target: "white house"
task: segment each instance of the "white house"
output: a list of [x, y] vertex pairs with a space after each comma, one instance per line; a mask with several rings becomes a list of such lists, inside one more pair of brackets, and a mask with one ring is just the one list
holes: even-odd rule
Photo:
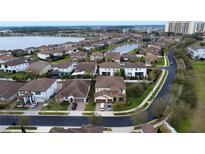
[[69, 74], [74, 71], [74, 63], [71, 62], [67, 62], [65, 63], [54, 65], [53, 66], [53, 70], [58, 70], [58, 72], [63, 73]]
[[137, 63], [125, 63], [124, 70], [125, 76], [128, 77], [146, 77], [147, 75], [147, 68], [146, 68], [144, 63], [140, 62], [135, 62]]
[[36, 104], [40, 102], [45, 102], [49, 100], [51, 96], [53, 96], [56, 91], [57, 87], [57, 81], [54, 79], [41, 79], [37, 80], [33, 80], [29, 82], [22, 87], [18, 90], [18, 97], [17, 97], [19, 102], [23, 102], [24, 104], [28, 103], [32, 104]]
[[37, 53], [37, 55], [40, 59], [45, 60], [46, 60], [51, 57], [51, 55], [55, 57], [62, 57], [64, 54], [65, 53], [61, 50], [55, 49], [51, 49], [49, 50], [44, 50]]
[[187, 48], [187, 52], [191, 57], [193, 59], [205, 59], [205, 47], [198, 47], [194, 46], [190, 46]]
[[99, 73], [100, 75], [113, 76], [116, 74], [114, 73], [120, 72], [120, 64], [119, 63], [109, 62], [104, 62], [103, 64], [102, 62], [99, 66]]
[[1, 68], [0, 68], [2, 71], [9, 72], [14, 72], [12, 71], [19, 72], [24, 71], [29, 67], [29, 63], [28, 60], [22, 59], [15, 59], [11, 61], [8, 61], [4, 63], [1, 64]]

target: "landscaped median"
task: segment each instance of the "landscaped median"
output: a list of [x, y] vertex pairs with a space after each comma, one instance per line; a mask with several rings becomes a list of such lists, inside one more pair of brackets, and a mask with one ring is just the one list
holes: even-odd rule
[[5, 114], [5, 115], [9, 114], [16, 115], [21, 115], [25, 112], [21, 111], [0, 111], [0, 114]]
[[168, 71], [164, 70], [162, 70], [162, 72], [157, 82], [154, 87], [150, 92], [138, 106], [129, 110], [119, 111], [113, 111], [113, 114], [117, 116], [130, 115], [131, 115], [135, 113], [135, 111], [144, 111], [145, 109], [149, 107], [149, 106], [153, 101], [161, 89], [166, 80], [166, 79], [168, 75]]

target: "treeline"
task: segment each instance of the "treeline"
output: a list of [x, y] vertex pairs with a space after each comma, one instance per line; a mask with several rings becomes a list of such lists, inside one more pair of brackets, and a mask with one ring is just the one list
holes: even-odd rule
[[192, 65], [190, 59], [187, 55], [186, 53], [186, 49], [188, 46], [196, 41], [196, 39], [191, 37], [186, 37], [176, 44], [174, 48], [174, 53], [177, 64], [177, 68], [174, 80], [173, 81], [172, 85], [170, 88], [169, 93], [172, 99], [172, 102], [170, 103], [171, 115], [169, 118], [169, 121], [172, 126], [177, 129], [180, 125], [183, 120], [186, 120], [191, 111], [196, 107], [197, 103], [197, 97], [194, 88], [194, 79], [195, 81], [192, 71]]

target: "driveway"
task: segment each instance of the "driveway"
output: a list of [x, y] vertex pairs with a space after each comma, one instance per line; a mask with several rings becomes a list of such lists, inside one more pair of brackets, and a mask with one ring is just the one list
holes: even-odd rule
[[[75, 111], [84, 111], [86, 104], [87, 103], [77, 103], [77, 107]], [[70, 104], [68, 108], [68, 111], [72, 111], [72, 104]]]

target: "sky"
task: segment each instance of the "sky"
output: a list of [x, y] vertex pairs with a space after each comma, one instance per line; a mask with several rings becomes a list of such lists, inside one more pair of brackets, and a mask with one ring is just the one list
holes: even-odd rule
[[83, 26], [100, 25], [164, 25], [167, 23], [164, 21], [0, 21], [0, 27], [13, 26]]

